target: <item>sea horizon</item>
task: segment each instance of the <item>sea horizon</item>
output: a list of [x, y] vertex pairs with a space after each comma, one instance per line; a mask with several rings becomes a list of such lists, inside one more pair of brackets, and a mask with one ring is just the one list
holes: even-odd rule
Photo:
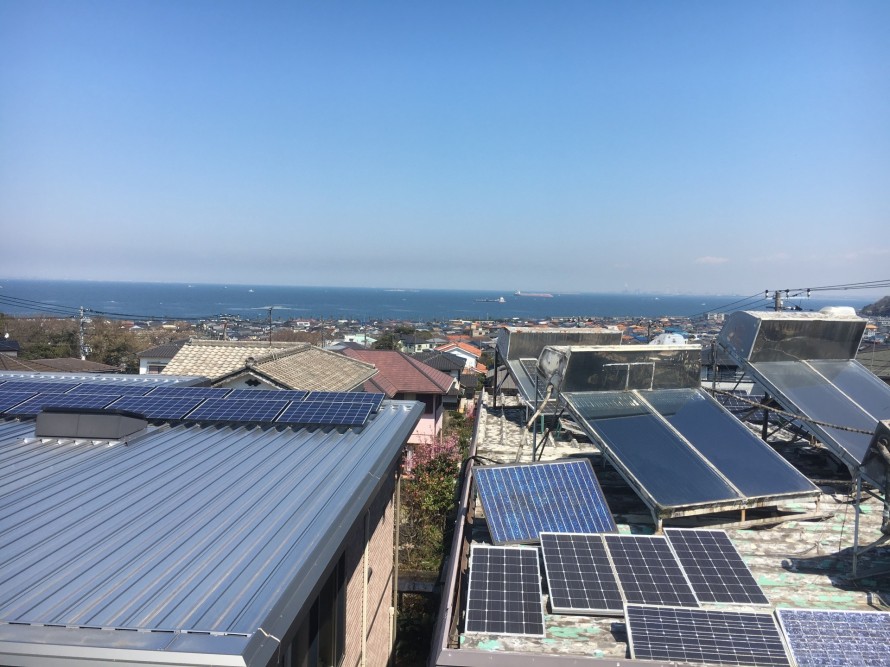
[[[276, 319], [313, 319], [402, 320], [422, 322], [456, 319], [485, 320], [605, 317], [691, 317], [707, 312], [723, 312], [734, 304], [745, 309], [772, 309], [772, 301], [760, 293], [756, 295], [629, 291], [621, 292], [547, 291], [537, 288], [514, 290], [444, 289], [397, 286], [377, 287], [309, 286], [268, 285], [260, 283], [223, 283], [0, 278], [0, 312], [12, 315], [70, 316], [82, 306], [90, 314], [127, 319], [212, 319], [226, 314], [252, 318], [266, 318], [271, 307]], [[858, 309], [872, 302], [875, 298], [845, 295], [828, 298], [788, 298], [785, 304], [815, 311], [827, 305], [847, 305]]]

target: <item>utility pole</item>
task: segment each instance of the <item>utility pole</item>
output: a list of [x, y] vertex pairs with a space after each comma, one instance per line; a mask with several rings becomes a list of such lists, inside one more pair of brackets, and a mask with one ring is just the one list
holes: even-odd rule
[[273, 306], [269, 306], [269, 341], [270, 347], [272, 344], [272, 328]]
[[79, 307], [79, 338], [80, 360], [86, 360], [85, 335], [84, 306]]
[[782, 311], [783, 307], [782, 299], [780, 290], [774, 290], [774, 311], [778, 312]]

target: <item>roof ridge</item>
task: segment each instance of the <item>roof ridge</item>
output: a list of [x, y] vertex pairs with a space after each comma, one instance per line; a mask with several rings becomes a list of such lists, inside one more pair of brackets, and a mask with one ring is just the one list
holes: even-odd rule
[[[447, 391], [453, 384], [453, 377], [426, 364], [403, 353], [399, 352], [402, 356], [408, 360], [410, 364], [429, 380], [439, 387]], [[447, 387], [439, 380], [427, 373], [427, 369], [432, 372], [441, 376], [449, 378], [448, 379]]]

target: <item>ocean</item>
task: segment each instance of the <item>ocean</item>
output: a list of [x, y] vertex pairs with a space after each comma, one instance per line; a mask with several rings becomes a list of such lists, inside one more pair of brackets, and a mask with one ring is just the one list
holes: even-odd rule
[[[772, 302], [759, 296], [750, 300], [738, 295], [686, 295], [555, 293], [549, 298], [538, 296], [518, 296], [509, 292], [493, 291], [275, 286], [76, 281], [0, 280], [0, 312], [12, 315], [72, 316], [81, 305], [91, 314], [126, 319], [155, 320], [213, 318], [226, 314], [266, 320], [270, 306], [274, 308], [274, 319], [311, 319], [404, 320], [414, 322], [443, 321], [454, 319], [480, 320], [513, 318], [539, 320], [551, 317], [605, 317], [656, 318], [666, 316], [694, 316], [710, 311], [724, 312], [729, 304], [750, 309], [771, 309]], [[787, 303], [808, 310], [817, 310], [826, 305], [847, 305], [859, 308], [868, 304], [871, 299], [841, 298], [788, 299]], [[503, 303], [492, 301], [502, 297]]]

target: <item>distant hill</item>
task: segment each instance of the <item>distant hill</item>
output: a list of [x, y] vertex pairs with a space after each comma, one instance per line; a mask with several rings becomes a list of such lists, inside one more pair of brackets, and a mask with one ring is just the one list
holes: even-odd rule
[[866, 306], [861, 310], [862, 314], [874, 316], [890, 316], [890, 296], [886, 296], [874, 303]]

